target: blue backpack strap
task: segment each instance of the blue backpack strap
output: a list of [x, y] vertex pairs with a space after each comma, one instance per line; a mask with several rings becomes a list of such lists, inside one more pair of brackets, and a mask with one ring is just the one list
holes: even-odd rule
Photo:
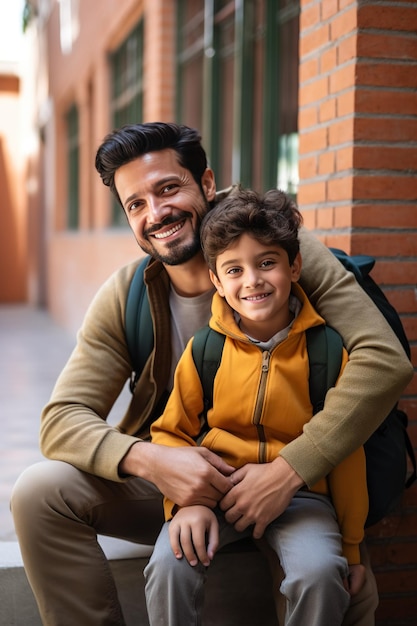
[[309, 392], [314, 414], [320, 411], [323, 407], [326, 394], [328, 390], [335, 385], [341, 369], [343, 344], [341, 336], [331, 327], [324, 325], [308, 328], [306, 334], [307, 348], [309, 360], [310, 373], [309, 378]]
[[147, 255], [139, 264], [132, 279], [129, 289], [126, 303], [125, 320], [125, 333], [127, 345], [131, 360], [132, 366], [132, 371], [130, 383], [130, 390], [133, 394], [137, 382], [152, 351], [154, 343], [153, 326], [146, 286], [144, 280], [144, 272], [151, 258]]

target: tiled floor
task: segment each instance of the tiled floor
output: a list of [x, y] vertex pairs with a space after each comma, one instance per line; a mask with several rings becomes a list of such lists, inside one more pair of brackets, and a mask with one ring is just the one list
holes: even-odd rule
[[38, 445], [38, 434], [41, 409], [48, 399], [56, 378], [69, 355], [75, 342], [75, 337], [56, 326], [48, 315], [43, 311], [29, 307], [0, 305], [0, 488], [0, 541], [11, 541], [15, 539], [13, 523], [9, 508], [9, 498], [13, 484], [23, 469], [42, 458]]

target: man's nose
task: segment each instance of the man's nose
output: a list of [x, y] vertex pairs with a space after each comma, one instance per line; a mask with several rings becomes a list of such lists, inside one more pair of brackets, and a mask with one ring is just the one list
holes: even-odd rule
[[171, 213], [171, 209], [168, 203], [162, 198], [155, 196], [150, 196], [148, 199], [148, 207], [149, 223], [160, 223], [164, 217]]

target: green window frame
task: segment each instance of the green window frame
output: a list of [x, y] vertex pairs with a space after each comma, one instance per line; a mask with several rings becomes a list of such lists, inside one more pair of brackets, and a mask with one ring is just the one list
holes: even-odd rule
[[76, 231], [79, 227], [79, 190], [80, 186], [79, 177], [79, 161], [80, 157], [79, 138], [79, 115], [77, 105], [72, 105], [66, 116], [67, 142], [67, 178], [68, 182], [67, 197], [67, 229]]
[[[143, 20], [141, 20], [130, 33], [120, 46], [110, 56], [111, 86], [111, 119], [113, 128], [119, 128], [125, 124], [140, 123], [143, 119]], [[112, 206], [112, 213], [111, 220], [112, 226], [117, 226], [127, 227], [127, 222], [119, 203], [114, 199]]]
[[[177, 120], [196, 127], [201, 131], [205, 147], [219, 187], [224, 187], [233, 182], [263, 190], [279, 186], [295, 196], [298, 183], [298, 76], [299, 0], [241, 0], [237, 2], [230, 0], [178, 0]], [[190, 100], [190, 89], [199, 73], [201, 83]]]

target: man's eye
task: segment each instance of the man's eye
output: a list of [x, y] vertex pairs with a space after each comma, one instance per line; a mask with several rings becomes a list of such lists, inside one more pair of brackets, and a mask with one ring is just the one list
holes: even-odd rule
[[142, 208], [143, 204], [143, 203], [138, 202], [134, 202], [128, 206], [128, 212], [136, 212], [140, 210]]
[[162, 190], [162, 193], [165, 194], [169, 193], [175, 190], [175, 189], [179, 186], [173, 183], [171, 184], [165, 185]]

